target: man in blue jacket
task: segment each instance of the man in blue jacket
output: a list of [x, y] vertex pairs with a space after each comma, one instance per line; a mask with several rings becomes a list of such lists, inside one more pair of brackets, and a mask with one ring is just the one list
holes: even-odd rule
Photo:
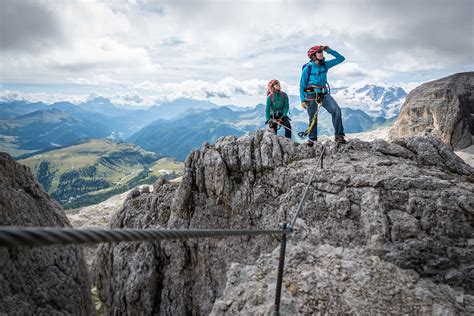
[[[336, 101], [329, 95], [329, 91], [327, 83], [327, 71], [332, 67], [342, 62], [346, 59], [336, 51], [331, 49], [327, 46], [318, 45], [310, 48], [308, 52], [308, 56], [310, 60], [303, 68], [300, 83], [300, 95], [302, 107], [308, 111], [310, 126], [309, 139], [306, 144], [312, 147], [317, 139], [317, 126], [316, 122], [312, 122], [320, 103], [331, 115], [335, 133], [335, 141], [338, 143], [346, 143], [342, 120], [341, 111]], [[336, 58], [326, 62], [324, 57], [324, 51]]]

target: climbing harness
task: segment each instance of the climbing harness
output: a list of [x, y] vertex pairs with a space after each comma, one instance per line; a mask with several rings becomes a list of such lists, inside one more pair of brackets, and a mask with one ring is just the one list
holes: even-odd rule
[[[322, 106], [323, 100], [325, 96], [330, 95], [330, 87], [328, 83], [324, 86], [316, 85], [309, 85], [305, 87], [303, 91], [307, 96], [305, 101], [315, 101], [318, 107], [316, 112], [313, 118], [308, 127], [305, 131], [297, 133], [302, 138], [306, 137], [311, 131], [316, 124], [317, 126], [317, 120], [320, 108]], [[311, 67], [311, 64], [308, 64], [308, 67]], [[310, 70], [309, 68], [308, 72], [309, 74]], [[308, 79], [309, 81], [309, 76]]]
[[[330, 88], [329, 84], [327, 84], [323, 86], [317, 85], [309, 85], [304, 88], [304, 92], [309, 95], [306, 99], [306, 101], [315, 101], [318, 103], [322, 103], [323, 97], [327, 95], [330, 95]], [[314, 93], [314, 97], [309, 96], [313, 95]]]
[[[269, 122], [273, 124], [277, 124], [277, 131], [280, 130], [281, 127], [284, 127], [288, 129], [287, 127], [278, 122], [278, 120], [282, 119], [282, 114], [278, 112], [275, 114], [272, 113], [270, 116], [270, 119], [265, 122], [265, 124], [268, 124]], [[292, 120], [288, 117], [286, 118], [290, 121]], [[272, 127], [271, 125], [270, 127]], [[289, 130], [291, 130], [290, 128]]]
[[[279, 126], [277, 130], [278, 130], [282, 127], [292, 132], [292, 136], [294, 134], [293, 129], [289, 128], [275, 120], [271, 118], [268, 120], [273, 123], [278, 125]], [[304, 140], [304, 137], [302, 137], [298, 135], [299, 133], [296, 135], [301, 138], [300, 139]], [[268, 122], [269, 121], [265, 122], [268, 123]]]

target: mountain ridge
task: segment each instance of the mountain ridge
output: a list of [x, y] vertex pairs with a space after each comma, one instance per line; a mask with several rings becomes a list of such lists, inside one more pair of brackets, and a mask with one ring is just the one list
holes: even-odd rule
[[398, 115], [400, 107], [404, 101], [407, 94], [402, 88], [391, 85], [382, 85], [365, 84], [361, 85], [356, 85], [349, 87], [335, 88], [333, 96], [337, 99], [340, 106], [362, 110], [371, 116], [389, 118], [393, 117]]
[[[128, 138], [127, 141], [135, 143], [148, 150], [168, 156], [172, 156], [179, 160], [184, 160], [189, 152], [198, 148], [204, 142], [215, 142], [218, 138], [230, 135], [239, 136], [250, 133], [256, 130], [265, 128], [265, 105], [260, 104], [253, 108], [242, 111], [234, 111], [227, 107], [221, 107], [208, 110], [193, 109], [170, 120], [155, 120]], [[382, 117], [374, 118], [362, 111], [343, 107], [341, 109], [346, 133], [366, 131], [391, 124], [394, 118], [388, 120]], [[289, 116], [292, 120], [293, 140], [302, 142], [295, 133], [306, 130], [308, 124], [308, 117], [306, 112], [297, 108], [291, 108]], [[319, 135], [333, 135], [332, 119], [328, 111], [321, 109], [318, 124]]]
[[[108, 138], [133, 141], [145, 134], [154, 140], [140, 140], [138, 144], [156, 152], [165, 147], [166, 155], [170, 154], [183, 161], [189, 151], [200, 146], [205, 141], [212, 142], [228, 133], [238, 136], [252, 131], [263, 126], [265, 105], [259, 104], [253, 107], [241, 108], [232, 105], [220, 106], [208, 101], [196, 100], [181, 98], [171, 101], [153, 105], [147, 109], [137, 109], [115, 105], [110, 99], [99, 96], [77, 104], [64, 101], [46, 104], [40, 102], [30, 103], [24, 100], [0, 103], [0, 118], [6, 118], [0, 121], [0, 149], [17, 157], [69, 145], [82, 138]], [[345, 108], [344, 99], [338, 100], [343, 110], [343, 117], [347, 132], [358, 132], [375, 128], [389, 120], [385, 111], [371, 109], [367, 106], [357, 106], [353, 109]], [[189, 122], [181, 124], [186, 129], [193, 125], [193, 132], [179, 142], [176, 153], [167, 149], [170, 145], [149, 145], [162, 139], [165, 144], [169, 142], [158, 135], [165, 133], [170, 137], [181, 132], [168, 122], [162, 122], [171, 129], [167, 131], [160, 129], [150, 132], [150, 126], [156, 126], [153, 122], [157, 120], [171, 120], [176, 123], [185, 117], [189, 118]], [[291, 101], [290, 115], [295, 131], [305, 130], [307, 126], [307, 118], [305, 112], [300, 109], [298, 96], [289, 96]], [[373, 85], [360, 87], [359, 91], [369, 94], [372, 89], [372, 97], [382, 100], [382, 95], [387, 94], [392, 87], [378, 87]], [[332, 124], [328, 119], [327, 113], [322, 109], [320, 124], [320, 134], [331, 134]], [[19, 126], [21, 121], [24, 129], [11, 129], [12, 124]], [[334, 89], [335, 94], [341, 94], [343, 90]], [[374, 113], [382, 114], [380, 118], [374, 117]], [[204, 120], [208, 121], [210, 125], [200, 124]], [[372, 105], [379, 101], [371, 99]], [[212, 130], [206, 131], [207, 126]], [[31, 118], [28, 124], [27, 118]], [[195, 117], [189, 116], [194, 113]]]

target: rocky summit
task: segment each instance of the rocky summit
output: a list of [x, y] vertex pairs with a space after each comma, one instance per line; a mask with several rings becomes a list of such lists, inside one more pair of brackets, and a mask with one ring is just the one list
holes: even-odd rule
[[[0, 247], [0, 315], [94, 315], [94, 310], [90, 295], [89, 282], [82, 250], [76, 246], [49, 246], [47, 247]], [[14, 161], [11, 156], [5, 153], [0, 153], [0, 226], [71, 227], [60, 205], [49, 197], [27, 168]]]
[[[340, 147], [332, 141], [310, 149], [264, 130], [246, 136], [221, 138], [213, 145], [206, 144], [188, 156], [182, 183], [171, 183], [163, 179], [157, 181], [152, 192], [147, 189], [131, 191], [122, 208], [112, 218], [110, 226], [116, 228], [170, 228], [275, 229], [279, 223], [291, 221], [321, 151], [325, 151], [323, 168], [317, 172], [310, 186], [306, 201], [295, 226], [295, 232], [289, 236], [285, 272], [283, 279], [282, 312], [289, 315], [316, 313], [382, 314], [395, 313], [422, 314], [474, 314], [474, 169], [466, 164], [445, 144], [432, 136], [399, 138], [391, 143], [381, 140], [366, 142], [355, 139]], [[94, 280], [108, 315], [126, 314], [203, 315], [267, 314], [272, 312], [278, 260], [279, 242], [277, 237], [256, 236], [136, 243], [104, 244], [100, 246], [94, 265]]]
[[455, 74], [438, 80], [425, 83], [411, 91], [408, 95], [405, 102], [401, 107], [400, 114], [391, 132], [391, 138], [394, 139], [401, 137], [419, 135], [432, 135], [441, 139], [442, 141], [456, 149], [461, 149], [469, 146], [474, 143], [473, 139], [474, 135], [474, 72], [467, 72]]

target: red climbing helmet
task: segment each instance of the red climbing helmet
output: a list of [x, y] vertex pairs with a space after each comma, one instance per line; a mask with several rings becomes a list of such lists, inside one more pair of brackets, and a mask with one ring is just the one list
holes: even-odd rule
[[318, 52], [322, 51], [322, 47], [319, 45], [315, 46], [314, 46], [309, 49], [307, 53], [308, 57], [311, 59], [313, 55], [317, 52]]
[[267, 95], [269, 95], [273, 93], [274, 89], [273, 90], [273, 85], [276, 83], [280, 84], [280, 83], [277, 79], [273, 79], [268, 82], [268, 88]]

